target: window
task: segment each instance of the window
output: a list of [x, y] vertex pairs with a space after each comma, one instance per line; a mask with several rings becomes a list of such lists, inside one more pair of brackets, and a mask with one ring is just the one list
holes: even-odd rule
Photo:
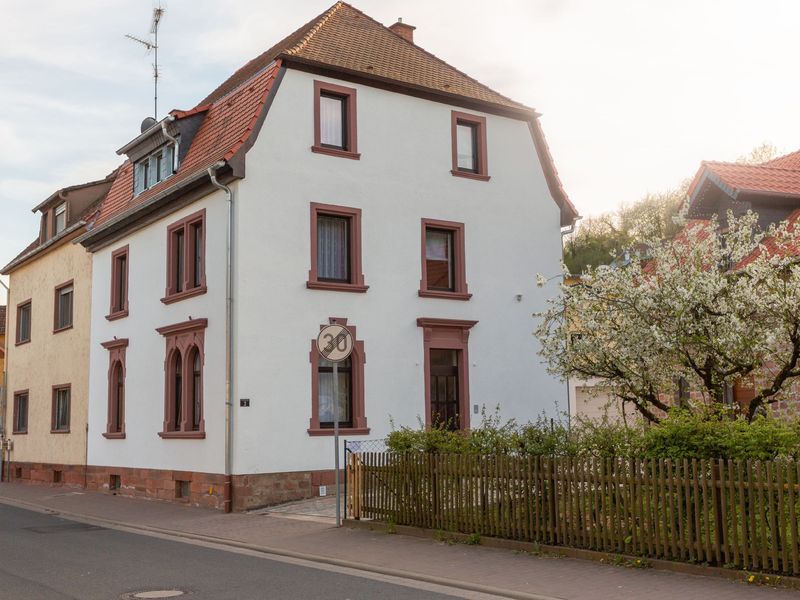
[[54, 235], [57, 235], [66, 229], [67, 219], [67, 207], [66, 203], [62, 203], [55, 208], [54, 213]]
[[205, 269], [205, 210], [202, 210], [168, 226], [167, 257], [167, 283], [166, 296], [161, 301], [167, 304], [207, 292]]
[[28, 425], [28, 406], [29, 394], [27, 390], [14, 392], [13, 418], [12, 431], [15, 434], [23, 434], [27, 433]]
[[488, 170], [486, 124], [485, 117], [452, 111], [451, 119], [452, 137], [452, 168], [451, 172], [453, 175], [485, 181], [489, 180]]
[[348, 158], [358, 159], [356, 125], [356, 90], [320, 81], [314, 81], [314, 144], [311, 149], [315, 152]]
[[55, 290], [54, 330], [56, 332], [71, 328], [73, 324], [73, 299], [74, 293], [73, 282], [71, 281], [57, 287]]
[[421, 220], [422, 233], [422, 251], [421, 276], [419, 295], [423, 297], [445, 298], [461, 300], [467, 300], [471, 298], [466, 281], [465, 258], [465, 229], [463, 223], [425, 219]]
[[49, 212], [43, 212], [41, 219], [41, 243], [45, 243], [48, 239], [49, 231]]
[[51, 433], [69, 433], [70, 423], [70, 411], [71, 389], [71, 385], [64, 385], [62, 386], [54, 386], [53, 391]]
[[115, 250], [112, 254], [111, 293], [110, 310], [109, 315], [105, 316], [109, 320], [114, 320], [128, 316], [128, 292], [129, 270], [129, 245]]
[[18, 305], [17, 310], [16, 337], [16, 343], [17, 345], [29, 342], [31, 339], [32, 317], [32, 304], [31, 300], [28, 300]]
[[365, 361], [364, 342], [357, 339], [356, 327], [347, 324], [347, 319], [330, 318], [329, 322], [347, 327], [355, 341], [353, 352], [347, 360], [339, 363], [338, 370], [338, 400], [333, 397], [333, 363], [322, 358], [316, 348], [316, 340], [312, 340], [311, 351], [309, 355], [312, 371], [312, 407], [308, 435], [333, 435], [334, 405], [338, 401], [340, 431], [349, 435], [365, 435], [369, 433], [365, 413], [364, 390], [364, 369]]
[[352, 428], [352, 376], [351, 357], [339, 363], [338, 368], [338, 402], [334, 397], [334, 382], [333, 363], [320, 358], [318, 368], [318, 388], [319, 424], [321, 428], [334, 428], [335, 408], [338, 403], [338, 417], [340, 427]]
[[136, 162], [134, 166], [134, 195], [137, 195], [171, 176], [175, 171], [174, 144], [168, 144]]
[[311, 266], [307, 288], [357, 292], [366, 292], [368, 288], [364, 283], [361, 258], [361, 209], [311, 203]]
[[110, 439], [120, 439], [125, 437], [125, 386], [126, 350], [129, 343], [128, 339], [116, 339], [101, 344], [109, 353], [108, 390], [107, 427], [103, 436]]
[[430, 318], [418, 318], [417, 323], [423, 330], [423, 344], [425, 379], [425, 404], [426, 426], [438, 425], [453, 429], [465, 430], [469, 428], [470, 422], [468, 341], [470, 330], [478, 321], [473, 321]]
[[163, 438], [204, 438], [203, 395], [204, 335], [207, 324], [207, 319], [194, 319], [185, 322], [160, 328], [156, 330], [165, 338], [166, 344], [165, 377], [165, 412], [163, 430], [158, 434]]

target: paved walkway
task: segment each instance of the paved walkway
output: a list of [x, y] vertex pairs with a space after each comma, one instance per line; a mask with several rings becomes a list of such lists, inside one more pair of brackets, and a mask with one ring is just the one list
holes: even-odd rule
[[505, 550], [456, 544], [452, 545], [424, 539], [345, 528], [336, 529], [328, 518], [264, 514], [231, 514], [161, 502], [119, 497], [106, 494], [10, 483], [0, 485], [0, 501], [128, 527], [241, 546], [310, 560], [444, 583], [455, 582], [521, 598], [580, 600], [673, 599], [696, 600], [748, 600], [800, 598], [800, 593], [788, 590], [748, 586], [744, 583], [651, 570], [630, 569], [574, 559], [537, 557]]

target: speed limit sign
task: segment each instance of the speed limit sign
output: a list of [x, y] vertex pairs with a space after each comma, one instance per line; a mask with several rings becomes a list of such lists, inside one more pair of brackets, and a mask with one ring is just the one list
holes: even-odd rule
[[346, 327], [336, 324], [332, 324], [322, 328], [317, 338], [316, 343], [319, 354], [325, 359], [333, 363], [332, 392], [331, 405], [332, 403], [335, 456], [334, 468], [335, 472], [336, 500], [336, 524], [338, 528], [341, 524], [341, 496], [339, 448], [339, 405], [340, 401], [338, 369], [338, 364], [348, 358], [353, 350], [354, 341], [352, 335]]
[[353, 340], [352, 336], [347, 328], [341, 325], [332, 324], [325, 327], [320, 331], [317, 340], [317, 349], [321, 356], [325, 359], [335, 363], [341, 362], [347, 359], [350, 355], [353, 349]]

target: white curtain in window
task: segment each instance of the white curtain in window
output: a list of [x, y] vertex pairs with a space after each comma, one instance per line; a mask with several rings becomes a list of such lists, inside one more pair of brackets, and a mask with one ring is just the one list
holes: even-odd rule
[[348, 253], [349, 249], [348, 228], [349, 222], [348, 218], [323, 215], [318, 215], [317, 262], [318, 278], [345, 281], [349, 280]]
[[447, 231], [431, 230], [426, 231], [426, 258], [429, 260], [440, 260], [444, 261], [449, 260], [450, 250], [449, 252], [450, 240], [450, 235]]
[[469, 125], [457, 124], [457, 154], [458, 168], [473, 171], [477, 171], [475, 141], [475, 126]]
[[[333, 386], [333, 372], [319, 372], [319, 419], [320, 423], [332, 423], [334, 419]], [[338, 415], [340, 423], [350, 422], [351, 418], [350, 413], [350, 381], [349, 372], [339, 372], [338, 376], [339, 382], [339, 405], [338, 403], [339, 413]], [[326, 360], [320, 359], [320, 367], [332, 367], [332, 363]], [[350, 365], [349, 360], [339, 366]]]
[[344, 98], [324, 96], [320, 96], [320, 143], [326, 145], [344, 148], [343, 131], [343, 116]]
[[166, 179], [168, 177], [173, 174], [173, 148], [172, 144], [164, 147], [162, 155], [161, 166], [160, 180]]
[[141, 161], [135, 165], [134, 180], [134, 194], [137, 195], [146, 189], [146, 161]]

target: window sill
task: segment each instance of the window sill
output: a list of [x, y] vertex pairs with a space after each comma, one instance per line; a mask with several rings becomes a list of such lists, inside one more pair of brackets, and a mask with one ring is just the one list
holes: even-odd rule
[[462, 292], [434, 291], [427, 290], [419, 290], [417, 294], [421, 297], [446, 299], [464, 301], [468, 301], [472, 297], [472, 293]]
[[73, 327], [73, 325], [69, 325], [69, 326], [58, 328], [53, 329], [53, 334], [55, 334], [72, 329]]
[[129, 312], [128, 309], [120, 311], [111, 313], [105, 317], [108, 321], [112, 321], [124, 318], [129, 316]]
[[491, 177], [487, 175], [483, 174], [476, 173], [466, 172], [455, 170], [451, 170], [451, 174], [454, 176], [466, 178], [475, 180], [484, 181], [489, 181]]
[[[346, 428], [339, 428], [339, 435], [367, 435], [371, 432], [369, 428], [355, 428], [350, 427]], [[309, 436], [333, 436], [334, 432], [333, 428], [309, 428], [307, 432]]]
[[207, 292], [207, 286], [204, 285], [199, 287], [171, 294], [161, 299], [161, 302], [165, 304], [170, 304], [181, 301], [185, 299], [204, 294]]
[[206, 436], [204, 431], [161, 431], [163, 432], [158, 432], [158, 436], [164, 439], [205, 439]]
[[50, 433], [53, 434], [69, 434], [71, 430], [67, 429], [61, 429], [59, 430], [55, 429], [51, 429]]
[[127, 435], [123, 432], [104, 432], [103, 431], [102, 436], [108, 439], [125, 439]]
[[28, 431], [26, 430], [22, 430], [16, 431], [18, 430], [12, 430], [12, 435], [27, 435]]
[[328, 148], [320, 146], [315, 145], [311, 147], [311, 151], [315, 153], [324, 154], [339, 157], [357, 160], [360, 160], [360, 155], [362, 154], [344, 150], [340, 150], [332, 148]]
[[21, 346], [29, 343], [32, 341], [29, 339], [26, 340], [18, 341], [15, 342], [15, 346]]
[[369, 286], [356, 284], [331, 282], [313, 281], [307, 281], [306, 285], [308, 289], [312, 289], [349, 292], [358, 293], [365, 293], [369, 288]]

